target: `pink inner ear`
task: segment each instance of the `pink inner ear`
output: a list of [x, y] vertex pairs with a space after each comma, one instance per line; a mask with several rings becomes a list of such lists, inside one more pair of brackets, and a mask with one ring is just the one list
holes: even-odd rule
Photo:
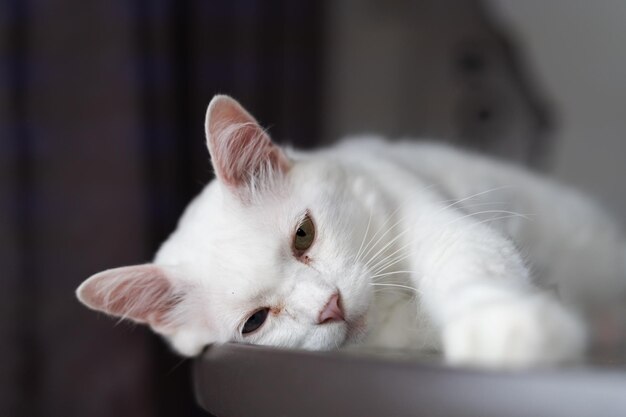
[[217, 176], [225, 184], [233, 188], [239, 188], [243, 186], [258, 185], [268, 180], [267, 176], [286, 171], [289, 167], [289, 161], [280, 148], [273, 143], [269, 137], [252, 116], [234, 100], [225, 96], [216, 96], [212, 101], [207, 112], [206, 130], [209, 149]]
[[136, 266], [119, 268], [102, 272], [85, 281], [78, 290], [78, 296], [81, 301], [90, 307], [112, 315], [131, 319], [135, 321], [161, 327], [167, 324], [169, 314], [180, 300], [176, 295], [170, 280], [159, 267], [151, 265]]
[[211, 134], [218, 133], [213, 130], [221, 125], [236, 124], [245, 124], [250, 123], [257, 124], [256, 119], [251, 115], [235, 100], [227, 96], [216, 96], [209, 105], [207, 119], [209, 131]]

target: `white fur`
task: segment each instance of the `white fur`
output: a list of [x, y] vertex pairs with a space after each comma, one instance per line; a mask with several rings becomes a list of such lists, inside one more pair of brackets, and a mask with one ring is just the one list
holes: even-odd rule
[[[518, 366], [574, 358], [584, 347], [584, 332], [577, 319], [549, 295], [540, 294], [529, 276], [529, 270], [513, 241], [532, 257], [528, 262], [543, 273], [542, 282], [558, 285], [560, 292], [568, 295], [568, 284], [578, 285], [578, 276], [558, 274], [563, 270], [606, 283], [625, 278], [616, 261], [624, 244], [616, 228], [593, 204], [573, 192], [518, 169], [439, 145], [409, 143], [395, 144], [357, 138], [338, 147], [317, 152], [291, 154], [294, 165], [287, 178], [285, 192], [252, 205], [241, 204], [214, 181], [195, 199], [181, 220], [177, 230], [162, 247], [154, 262], [183, 269], [188, 280], [199, 283], [196, 306], [216, 327], [203, 338], [174, 340], [174, 347], [184, 352], [197, 352], [204, 344], [231, 341], [313, 349], [331, 349], [345, 344], [346, 324], [316, 325], [315, 318], [330, 293], [339, 288], [349, 321], [366, 315], [369, 328], [364, 333], [363, 344], [390, 347], [442, 347], [450, 361]], [[298, 221], [304, 211], [310, 210], [319, 232], [310, 254], [314, 265], [304, 265], [292, 257], [289, 244]], [[259, 332], [245, 339], [236, 327], [253, 309], [276, 304], [286, 305], [283, 315], [272, 316]], [[467, 214], [488, 209], [470, 211], [472, 203], [501, 202], [490, 209], [526, 213], [530, 220], [512, 215], [495, 223]], [[416, 288], [415, 311], [406, 311], [411, 299], [384, 304], [407, 287]], [[385, 256], [392, 256], [376, 279], [369, 265], [385, 266]], [[429, 318], [420, 333], [409, 327]], [[376, 317], [392, 314], [377, 328]], [[580, 301], [585, 294], [573, 293], [570, 300]], [[598, 264], [588, 252], [602, 255]], [[603, 283], [597, 291], [611, 293]], [[360, 247], [362, 257], [354, 262]]]
[[[390, 144], [379, 138], [355, 137], [335, 147], [313, 152], [290, 152], [291, 167], [269, 189], [258, 187], [253, 199], [242, 199], [226, 185], [214, 179], [188, 207], [177, 228], [156, 254], [155, 263], [175, 272], [190, 290], [172, 313], [187, 320], [165, 335], [180, 353], [193, 356], [209, 343], [239, 342], [310, 349], [333, 349], [349, 345], [441, 349], [450, 362], [506, 366], [533, 365], [573, 359], [585, 349], [585, 326], [570, 309], [609, 299], [625, 288], [626, 244], [616, 225], [590, 201], [571, 190], [518, 168], [445, 146], [413, 142]], [[316, 239], [307, 254], [311, 262], [302, 262], [293, 255], [291, 247], [294, 231], [307, 211], [316, 225]], [[347, 321], [317, 325], [316, 318], [331, 294], [339, 290]], [[259, 330], [245, 337], [240, 328], [251, 313], [264, 306], [275, 310]], [[557, 290], [562, 302], [545, 289]]]

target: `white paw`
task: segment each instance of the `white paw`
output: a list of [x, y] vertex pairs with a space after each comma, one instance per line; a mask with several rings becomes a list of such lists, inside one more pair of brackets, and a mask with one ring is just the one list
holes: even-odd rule
[[504, 303], [494, 303], [474, 307], [445, 326], [443, 330], [443, 344], [446, 360], [451, 363], [513, 368], [551, 364], [572, 360], [580, 357], [585, 347], [585, 332], [582, 323], [558, 303], [548, 297], [535, 295], [521, 298]]

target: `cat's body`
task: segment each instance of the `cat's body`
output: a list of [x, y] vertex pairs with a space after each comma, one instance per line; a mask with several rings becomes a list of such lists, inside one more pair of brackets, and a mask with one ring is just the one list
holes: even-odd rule
[[332, 148], [311, 152], [284, 152], [273, 144], [256, 123], [232, 98], [216, 97], [207, 112], [207, 138], [217, 176], [189, 206], [172, 236], [162, 245], [153, 264], [109, 270], [92, 277], [79, 288], [79, 297], [90, 307], [150, 324], [154, 330], [166, 336], [180, 353], [194, 355], [206, 344], [231, 341], [308, 349], [330, 349], [350, 345], [442, 349], [449, 361], [509, 366], [546, 363], [574, 358], [584, 349], [585, 337], [582, 322], [552, 295], [555, 289], [567, 305], [587, 308], [599, 300], [615, 299], [626, 286], [626, 244], [616, 225], [596, 206], [575, 192], [511, 166], [440, 145], [410, 142], [390, 144], [376, 138], [355, 138]]
[[[437, 211], [450, 212], [451, 226], [469, 219], [465, 227], [482, 224], [501, 237], [511, 240], [529, 270], [529, 279], [537, 286], [555, 295], [581, 315], [601, 303], [619, 301], [626, 288], [626, 244], [618, 224], [592, 201], [574, 190], [513, 165], [441, 144], [422, 141], [388, 142], [380, 137], [352, 137], [331, 149], [321, 151], [318, 157], [332, 159], [378, 189], [376, 200], [380, 203], [378, 223], [391, 219], [386, 226], [397, 223], [391, 234], [391, 240], [404, 230], [410, 230], [417, 220], [411, 218], [411, 214], [417, 215], [424, 204], [418, 201], [424, 198]], [[420, 308], [419, 294], [414, 297], [417, 305], [408, 305], [406, 294], [413, 295], [411, 290], [404, 288], [404, 297], [398, 294], [393, 299], [388, 288], [382, 290], [378, 301], [381, 307], [374, 310], [384, 324], [374, 326], [364, 343], [378, 346], [411, 348], [422, 347], [440, 348], [440, 338], [427, 312]], [[414, 287], [419, 291], [421, 277], [395, 273], [404, 270], [415, 270], [416, 266], [406, 259], [389, 269], [391, 275], [380, 278], [379, 283]], [[445, 234], [443, 223], [433, 225], [436, 234]], [[394, 249], [408, 243], [404, 236], [394, 245]], [[443, 252], [453, 243], [447, 242], [437, 249]], [[406, 254], [402, 252], [390, 256], [392, 260]], [[413, 205], [407, 204], [413, 197], [419, 200]], [[417, 307], [422, 314], [410, 314]], [[396, 287], [396, 292], [402, 293], [403, 287]]]

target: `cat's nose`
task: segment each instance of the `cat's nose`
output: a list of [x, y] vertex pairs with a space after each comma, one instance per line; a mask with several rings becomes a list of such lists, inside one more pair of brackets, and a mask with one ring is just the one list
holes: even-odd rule
[[331, 322], [336, 321], [344, 321], [344, 313], [340, 303], [341, 303], [340, 296], [338, 293], [334, 293], [329, 299], [320, 313], [318, 317], [318, 324], [322, 324]]

